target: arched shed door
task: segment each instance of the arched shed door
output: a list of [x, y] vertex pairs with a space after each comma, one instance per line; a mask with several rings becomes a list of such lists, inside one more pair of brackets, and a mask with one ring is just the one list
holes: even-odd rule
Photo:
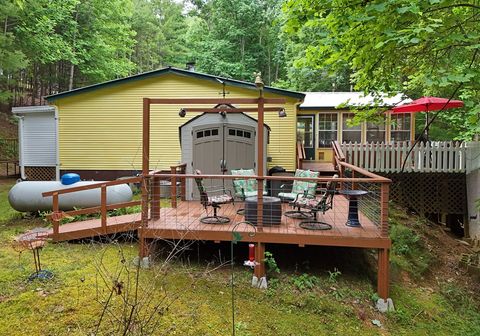
[[232, 169], [246, 169], [250, 168], [255, 169], [255, 129], [249, 126], [234, 124], [214, 124], [210, 125], [204, 125], [193, 128], [193, 168], [199, 170], [205, 174], [229, 174]]

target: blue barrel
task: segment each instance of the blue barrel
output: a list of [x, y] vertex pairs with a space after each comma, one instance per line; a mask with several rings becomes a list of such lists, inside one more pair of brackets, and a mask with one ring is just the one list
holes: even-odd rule
[[70, 185], [80, 181], [80, 177], [78, 174], [74, 173], [67, 173], [61, 176], [61, 183], [64, 185]]

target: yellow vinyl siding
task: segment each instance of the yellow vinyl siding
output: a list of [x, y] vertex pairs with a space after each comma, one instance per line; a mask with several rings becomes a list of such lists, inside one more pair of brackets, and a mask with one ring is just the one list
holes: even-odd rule
[[[59, 143], [60, 169], [97, 170], [140, 170], [142, 153], [142, 97], [155, 98], [220, 98], [221, 85], [209, 81], [176, 75], [165, 75], [163, 76], [124, 83], [69, 97], [60, 98], [54, 102], [59, 112]], [[186, 118], [180, 118], [177, 113], [182, 106], [164, 105], [151, 105], [151, 161], [150, 168], [164, 169], [181, 161], [181, 151], [179, 141], [179, 126], [199, 114], [190, 112]], [[269, 112], [265, 114], [265, 122], [271, 127], [269, 151], [272, 161], [269, 165], [280, 165], [290, 170], [295, 168], [295, 130], [296, 117], [294, 105], [298, 100], [289, 97], [286, 106], [288, 117], [280, 120], [277, 114]], [[228, 86], [229, 97], [257, 97], [257, 91]], [[280, 96], [267, 93], [266, 97], [278, 97]], [[257, 113], [252, 113], [253, 118]]]

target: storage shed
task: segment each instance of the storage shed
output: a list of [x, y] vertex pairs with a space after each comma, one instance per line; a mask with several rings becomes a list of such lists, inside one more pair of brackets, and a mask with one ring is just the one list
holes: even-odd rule
[[[192, 173], [197, 169], [206, 174], [230, 174], [232, 169], [256, 169], [257, 165], [257, 119], [240, 112], [230, 112], [225, 114], [215, 113], [204, 113], [190, 120], [179, 127], [179, 132], [181, 147], [181, 162], [187, 163], [187, 173]], [[191, 179], [187, 185], [186, 195], [190, 198], [195, 196], [197, 190]], [[267, 153], [267, 145], [269, 137], [270, 128], [264, 124], [264, 153]], [[264, 167], [267, 167], [267, 157], [264, 155]]]
[[12, 113], [18, 118], [19, 136], [19, 162], [22, 179], [31, 180], [55, 180], [59, 179], [58, 162], [58, 120], [55, 106], [38, 106], [16, 107], [12, 108]]

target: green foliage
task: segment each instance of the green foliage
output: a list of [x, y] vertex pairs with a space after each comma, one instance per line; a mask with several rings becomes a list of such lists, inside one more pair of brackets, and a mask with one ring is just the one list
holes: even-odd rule
[[309, 0], [287, 0], [283, 7], [285, 18], [284, 32], [293, 38], [298, 35], [302, 36], [307, 31], [312, 31], [303, 46], [304, 53], [297, 62], [313, 69], [327, 69], [333, 74], [341, 72], [348, 68], [356, 89], [368, 92], [404, 92], [415, 98], [424, 95], [434, 95], [464, 99], [466, 108], [458, 110], [451, 110], [440, 113], [439, 117], [454, 129], [459, 138], [471, 139], [472, 135], [479, 132], [480, 92], [477, 84], [480, 79], [480, 72], [478, 67], [480, 40], [477, 17], [480, 11], [480, 7], [476, 5], [454, 3], [449, 0], [422, 1], [402, 0], [383, 0], [364, 2], [353, 2], [345, 0], [324, 0], [313, 2]]
[[271, 274], [279, 274], [280, 272], [280, 268], [279, 268], [275, 259], [272, 253], [268, 251], [265, 251], [264, 257], [264, 261], [267, 268], [267, 271]]
[[406, 271], [415, 277], [420, 277], [426, 272], [433, 261], [431, 254], [426, 249], [418, 234], [413, 230], [399, 223], [393, 222], [390, 227], [390, 236], [392, 240], [392, 246], [391, 263]]
[[308, 289], [312, 289], [320, 282], [319, 278], [313, 275], [310, 275], [306, 273], [296, 276], [292, 276], [291, 280], [293, 284], [298, 290], [302, 291]]
[[335, 284], [333, 283], [337, 283], [338, 279], [341, 275], [342, 273], [336, 268], [335, 267], [333, 271], [328, 271], [329, 277], [328, 279], [330, 283]]
[[282, 65], [281, 42], [278, 37], [279, 26], [275, 23], [279, 13], [280, 0], [211, 0], [209, 1], [194, 1], [194, 8], [191, 12], [187, 34], [187, 44], [191, 46], [189, 58], [196, 61], [198, 70], [206, 73], [239, 79], [252, 81], [253, 71], [261, 71], [267, 85], [279, 78]]

